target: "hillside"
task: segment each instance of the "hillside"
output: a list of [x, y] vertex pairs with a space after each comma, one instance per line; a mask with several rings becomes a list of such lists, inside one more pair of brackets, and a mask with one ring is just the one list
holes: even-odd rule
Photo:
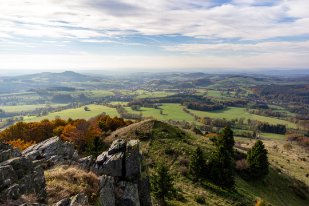
[[120, 129], [111, 134], [105, 141], [110, 142], [118, 138], [131, 139], [140, 139], [143, 153], [145, 166], [148, 166], [150, 174], [153, 172], [153, 166], [159, 162], [164, 162], [170, 169], [176, 179], [176, 186], [179, 190], [179, 194], [177, 198], [168, 202], [172, 205], [201, 205], [195, 201], [198, 196], [203, 196], [207, 205], [254, 205], [255, 200], [259, 198], [263, 199], [272, 205], [277, 206], [285, 206], [289, 205], [298, 206], [303, 206], [308, 205], [308, 199], [301, 199], [303, 192], [307, 197], [302, 198], [308, 198], [308, 192], [304, 192], [308, 187], [297, 180], [290, 177], [275, 166], [271, 166], [269, 175], [262, 181], [252, 182], [248, 182], [236, 175], [236, 185], [235, 190], [228, 190], [222, 189], [206, 181], [199, 184], [195, 184], [187, 177], [188, 171], [189, 157], [193, 150], [198, 146], [202, 147], [205, 152], [209, 154], [214, 146], [208, 138], [196, 135], [190, 132], [184, 131], [178, 128], [162, 122], [154, 120], [147, 120], [142, 122], [136, 123]]

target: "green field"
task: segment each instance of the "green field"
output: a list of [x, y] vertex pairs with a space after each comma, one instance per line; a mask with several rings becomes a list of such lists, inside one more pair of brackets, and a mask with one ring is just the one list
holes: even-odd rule
[[130, 113], [138, 113], [142, 112], [143, 116], [146, 117], [152, 117], [156, 119], [164, 121], [169, 120], [176, 120], [181, 121], [183, 120], [191, 122], [194, 121], [194, 117], [188, 114], [183, 111], [183, 106], [182, 106], [179, 104], [163, 104], [163, 105], [159, 107], [163, 110], [163, 114], [160, 114], [160, 109], [148, 108], [142, 107], [140, 111], [133, 111], [130, 107], [126, 107], [126, 110]]
[[261, 132], [260, 137], [265, 138], [273, 139], [278, 140], [282, 140], [286, 141], [286, 137], [285, 135], [270, 133], [262, 133]]
[[270, 117], [267, 117], [253, 114], [249, 113], [244, 109], [246, 108], [233, 107], [229, 107], [227, 108], [222, 110], [209, 112], [202, 111], [190, 110], [192, 113], [200, 117], [220, 118], [224, 118], [228, 120], [243, 118], [247, 120], [248, 119], [256, 120], [264, 122], [267, 122], [271, 124], [281, 124], [286, 125], [290, 128], [298, 128], [296, 127], [298, 126], [293, 123], [283, 120]]
[[115, 94], [111, 91], [105, 90], [91, 90], [85, 94], [91, 97], [96, 98], [97, 98], [109, 96], [113, 96]]
[[69, 109], [57, 112], [51, 113], [45, 116], [38, 117], [32, 116], [28, 117], [24, 117], [25, 122], [31, 122], [40, 121], [44, 119], [53, 119], [57, 117], [59, 117], [65, 119], [71, 118], [74, 119], [79, 119], [77, 118], [84, 119], [88, 119], [96, 116], [104, 112], [109, 115], [112, 116], [118, 116], [118, 114], [115, 108], [112, 108], [101, 105], [96, 105], [92, 104], [87, 106], [90, 110], [91, 111], [86, 111], [84, 110], [84, 106], [82, 107], [77, 108], [73, 109]]
[[1, 106], [0, 109], [4, 110], [4, 111], [9, 113], [12, 112], [27, 112], [32, 111], [38, 108], [43, 108], [50, 107], [54, 108], [64, 106], [67, 104], [33, 104], [31, 105], [25, 105], [9, 106]]
[[176, 94], [174, 92], [160, 91], [149, 91], [138, 89], [140, 90], [129, 91], [131, 90], [119, 90], [121, 94], [126, 95], [135, 95], [137, 99], [146, 98], [155, 98], [164, 97]]

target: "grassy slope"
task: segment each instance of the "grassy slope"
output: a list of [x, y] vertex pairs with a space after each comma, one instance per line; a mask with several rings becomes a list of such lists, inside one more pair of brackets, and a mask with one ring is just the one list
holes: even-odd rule
[[263, 116], [252, 114], [251, 114], [245, 111], [245, 108], [235, 107], [229, 107], [227, 108], [222, 110], [209, 112], [190, 110], [190, 111], [198, 116], [202, 117], [219, 118], [224, 118], [228, 120], [234, 119], [237, 118], [242, 118], [256, 120], [273, 124], [282, 124], [286, 125], [291, 128], [296, 128], [296, 124], [283, 120], [270, 117]]
[[260, 197], [277, 206], [284, 206], [288, 205], [299, 206], [304, 206], [308, 203], [302, 200], [294, 194], [288, 186], [293, 184], [293, 180], [284, 175], [280, 175], [276, 170], [271, 170], [269, 177], [266, 180], [267, 185], [263, 182], [249, 183], [238, 177], [236, 179], [236, 190], [224, 190], [206, 181], [201, 184], [195, 184], [188, 178], [181, 174], [188, 171], [188, 159], [193, 150], [198, 146], [202, 147], [206, 153], [211, 152], [212, 144], [207, 138], [191, 134], [183, 131], [175, 127], [158, 121], [150, 120], [134, 124], [116, 131], [106, 140], [110, 143], [114, 139], [121, 137], [127, 139], [141, 139], [143, 154], [145, 158], [145, 163], [148, 167], [150, 173], [153, 172], [153, 167], [159, 160], [169, 166], [171, 172], [174, 174], [176, 186], [184, 198], [183, 200], [179, 199], [171, 200], [169, 205], [200, 205], [194, 200], [197, 195], [205, 197], [207, 205], [254, 205], [255, 198]]
[[[295, 143], [291, 143], [284, 140], [286, 139], [274, 138], [270, 138], [268, 139], [264, 139], [263, 141], [267, 149], [269, 154], [268, 153], [269, 160], [271, 164], [278, 168], [284, 173], [288, 174], [288, 175], [297, 179], [309, 185], [309, 178], [305, 176], [307, 175], [309, 170], [308, 157], [308, 152], [305, 148], [301, 147]], [[247, 138], [242, 138], [238, 137], [234, 139], [241, 147], [245, 148], [249, 148], [253, 145], [254, 141]], [[287, 148], [286, 145], [290, 145], [290, 148]]]
[[112, 116], [117, 116], [118, 114], [115, 108], [112, 108], [101, 105], [97, 105], [92, 104], [86, 106], [91, 110], [89, 111], [85, 111], [83, 107], [73, 109], [69, 109], [58, 112], [50, 113], [48, 115], [39, 117], [25, 117], [25, 121], [29, 122], [32, 121], [39, 121], [45, 119], [53, 119], [58, 116], [64, 119], [73, 118], [71, 119], [76, 119], [80, 118], [87, 119], [94, 117], [104, 112], [109, 115]]

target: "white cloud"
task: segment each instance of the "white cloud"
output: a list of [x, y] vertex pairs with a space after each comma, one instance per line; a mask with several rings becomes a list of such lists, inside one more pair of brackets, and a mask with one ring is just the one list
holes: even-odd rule
[[163, 46], [162, 48], [168, 51], [181, 52], [196, 53], [207, 52], [212, 53], [210, 52], [223, 53], [229, 53], [238, 52], [235, 54], [239, 54], [241, 52], [246, 54], [255, 53], [274, 53], [278, 52], [283, 53], [295, 53], [309, 54], [309, 40], [304, 42], [265, 42], [253, 44], [238, 44], [228, 43], [206, 44], [183, 44], [168, 46]]
[[[308, 4], [307, 0], [282, 0], [275, 4], [270, 6], [254, 6], [258, 1], [254, 0], [248, 1], [238, 0], [234, 2], [236, 4], [225, 4], [220, 6], [210, 7], [210, 1], [193, 1], [187, 0], [173, 1], [158, 0], [154, 1], [148, 0], [125, 0], [121, 1], [105, 0], [96, 1], [90, 0], [76, 0], [72, 1], [64, 0], [34, 0], [28, 1], [11, 0], [0, 2], [0, 21], [11, 21], [15, 26], [10, 26], [0, 29], [1, 33], [24, 35], [28, 36], [31, 35], [35, 37], [42, 33], [42, 29], [46, 29], [47, 33], [51, 33], [53, 37], [66, 36], [70, 36], [83, 38], [106, 34], [113, 35], [125, 35], [129, 32], [134, 32], [145, 35], [181, 34], [186, 36], [199, 37], [232, 38], [257, 39], [285, 36], [309, 34], [309, 28], [303, 20], [308, 17]], [[80, 30], [72, 29], [72, 27], [83, 28], [90, 30], [91, 34], [86, 34]], [[284, 22], [284, 18], [301, 18], [297, 21], [293, 22]], [[16, 29], [24, 24], [25, 30]], [[118, 31], [114, 33], [110, 33], [110, 31]], [[32, 24], [39, 25], [34, 27]]]
[[[101, 68], [125, 68], [129, 67], [148, 68], [177, 68], [181, 67], [188, 68], [220, 67], [229, 68], [270, 68], [283, 66], [303, 68], [308, 66], [308, 53], [309, 43], [305, 39], [303, 42], [279, 40], [283, 37], [309, 36], [309, 7], [308, 0], [274, 0], [272, 5], [266, 0], [235, 0], [230, 3], [219, 5], [210, 0], [91, 0], [9, 0], [0, 2], [0, 50], [0, 68], [10, 67], [15, 68], [27, 67], [48, 68], [90, 67]], [[176, 56], [164, 56], [158, 52], [158, 56], [132, 56], [110, 57], [90, 54], [96, 53], [86, 47], [65, 51], [67, 43], [74, 42], [81, 42], [85, 45], [105, 43], [118, 44], [119, 47], [130, 45], [132, 48], [137, 45], [148, 46], [138, 41], [127, 42], [125, 37], [142, 35], [146, 36], [155, 35], [178, 35], [192, 37], [191, 43], [181, 43], [165, 42], [165, 47], [159, 42], [148, 45], [150, 51], [157, 46]], [[43, 51], [53, 51], [53, 47], [61, 47], [62, 55], [40, 55], [32, 53], [28, 56], [20, 54], [24, 47], [32, 47], [47, 48]], [[213, 44], [197, 44], [203, 40], [196, 38], [212, 39]], [[72, 52], [83, 52], [85, 55], [64, 55]], [[244, 43], [244, 40], [261, 42], [256, 44], [250, 43]], [[172, 52], [180, 52], [191, 53], [184, 56]], [[15, 54], [9, 56], [9, 50], [14, 50]], [[237, 39], [237, 42], [229, 43], [232, 39]], [[194, 54], [203, 52], [204, 56]], [[268, 40], [274, 38], [280, 41]]]

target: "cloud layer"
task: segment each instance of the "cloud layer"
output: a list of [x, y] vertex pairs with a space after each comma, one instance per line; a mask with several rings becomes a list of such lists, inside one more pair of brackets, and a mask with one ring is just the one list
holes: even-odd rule
[[[184, 64], [183, 54], [191, 58], [202, 59], [200, 64], [208, 67], [213, 66], [202, 60], [212, 58], [222, 58], [241, 59], [245, 67], [251, 67], [246, 58], [252, 61], [262, 57], [269, 61], [269, 65], [261, 65], [261, 67], [286, 66], [274, 58], [284, 55], [289, 57], [289, 59], [297, 57], [294, 63], [295, 67], [305, 66], [298, 62], [302, 58], [308, 59], [309, 47], [309, 5], [307, 0], [218, 0], [116, 0], [11, 0], [0, 2], [0, 55], [30, 55], [41, 54], [42, 50], [48, 54], [59, 55], [59, 60], [63, 54], [81, 53], [91, 55], [106, 55], [110, 51], [116, 56], [118, 51], [126, 50], [129, 56], [143, 56], [147, 55], [179, 57], [179, 66]], [[228, 67], [240, 67], [234, 63]], [[0, 69], [5, 66], [0, 63]], [[123, 51], [118, 53], [123, 55]]]

